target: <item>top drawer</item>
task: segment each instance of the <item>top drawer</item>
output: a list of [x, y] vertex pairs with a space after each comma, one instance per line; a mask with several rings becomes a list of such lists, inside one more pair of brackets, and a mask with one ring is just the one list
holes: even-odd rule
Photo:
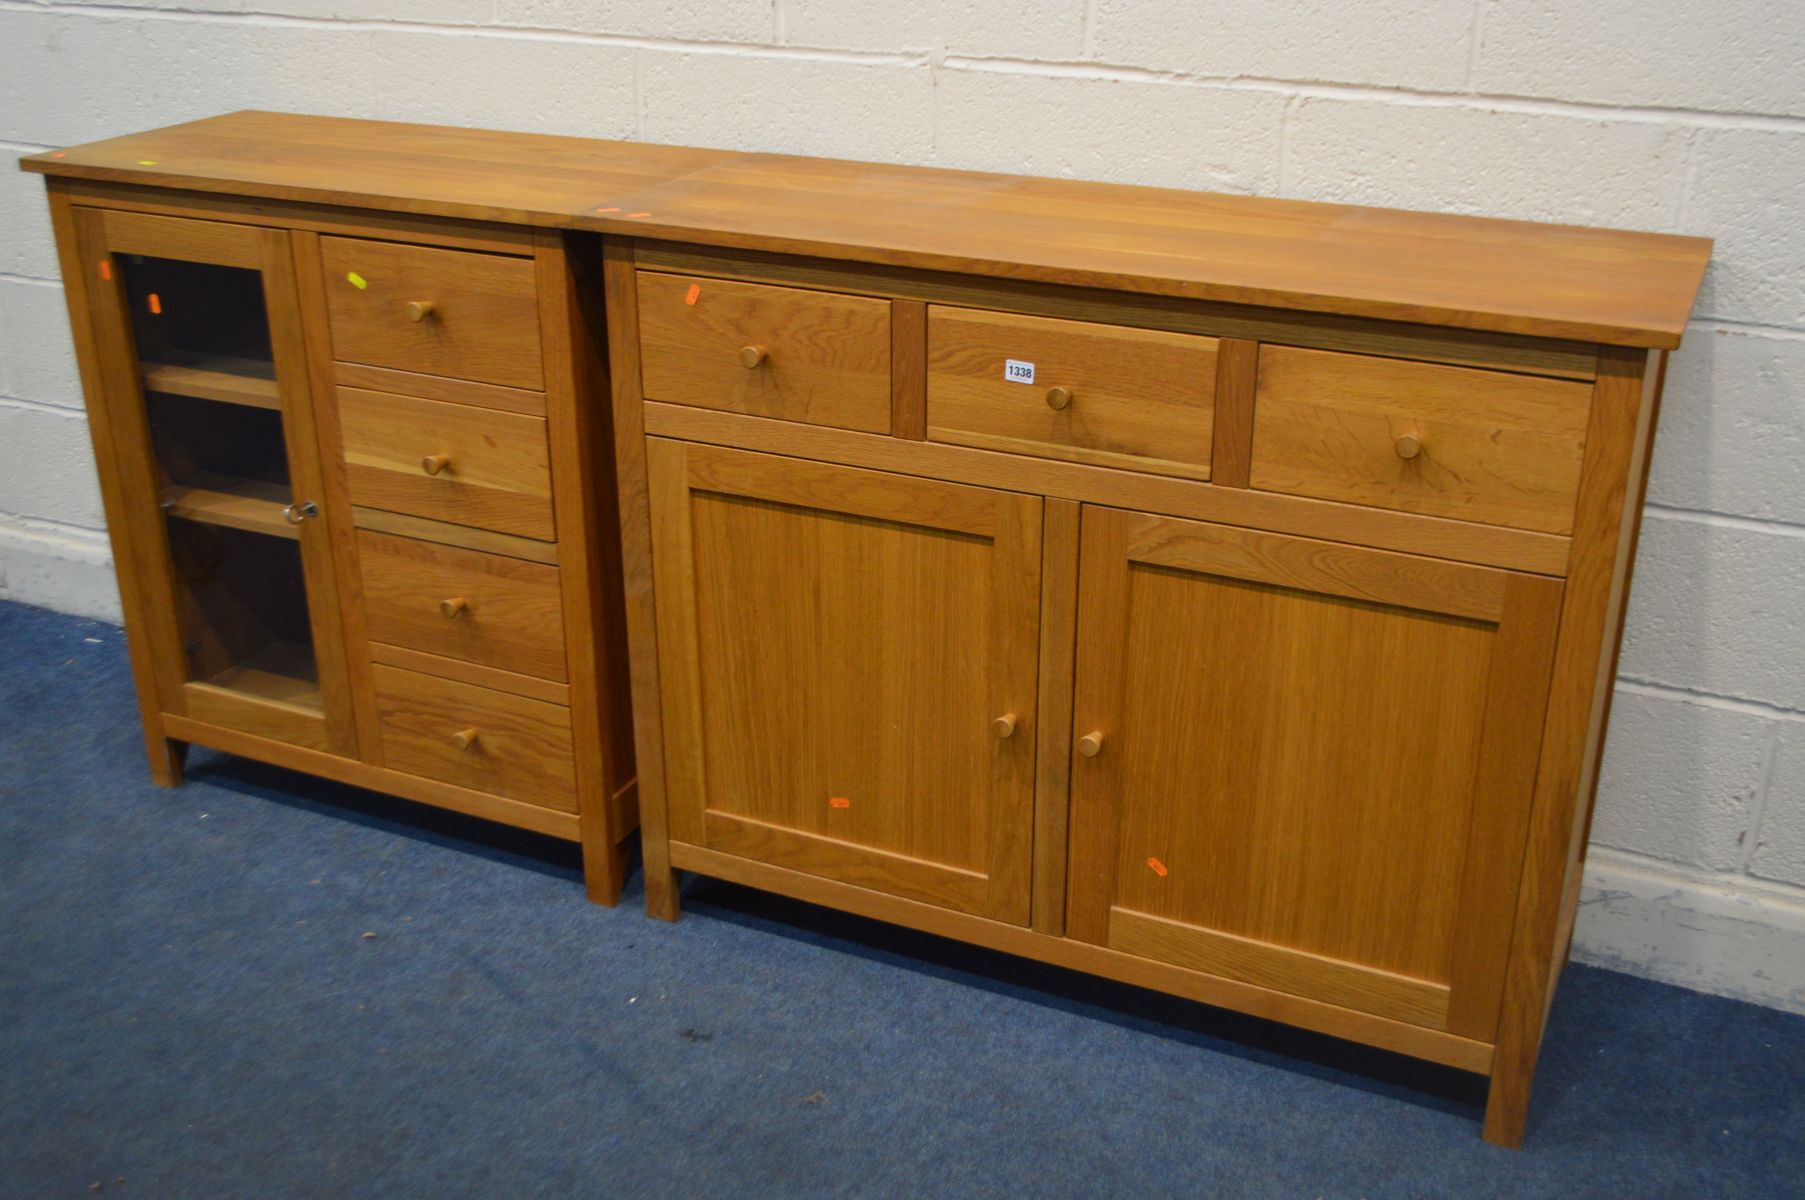
[[1254, 488], [1552, 533], [1571, 533], [1590, 407], [1591, 385], [1578, 382], [1332, 352], [1267, 345], [1259, 353], [1250, 484]]
[[890, 404], [891, 339], [889, 301], [794, 288], [749, 284], [643, 271], [637, 276], [643, 394], [647, 399], [868, 432], [888, 433], [891, 425]]
[[321, 240], [335, 357], [339, 360], [543, 391], [544, 375], [534, 264], [530, 259], [327, 236]]
[[928, 321], [927, 433], [931, 440], [1200, 479], [1210, 478], [1218, 342], [1214, 338], [1075, 321], [931, 306]]

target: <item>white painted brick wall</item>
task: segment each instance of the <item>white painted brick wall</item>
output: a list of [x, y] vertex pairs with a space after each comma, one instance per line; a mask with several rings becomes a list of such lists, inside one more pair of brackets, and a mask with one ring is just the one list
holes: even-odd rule
[[[951, 167], [992, 171], [1000, 161], [1028, 173], [1230, 192], [1272, 194], [1277, 191], [1286, 99], [1279, 93], [1184, 86], [1156, 80], [1096, 79], [951, 67], [940, 72], [936, 92], [938, 127], [936, 163]], [[1007, 123], [996, 120], [1003, 112], [1014, 114]], [[1182, 140], [1171, 137], [1172, 130], [1185, 130]]]
[[[1805, 7], [1758, 0], [1595, 0], [1587, 5], [1540, 0], [938, 0], [909, 5], [863, 0], [183, 0], [0, 0], [0, 156], [17, 154], [249, 106], [787, 151], [1702, 233], [1719, 242], [1688, 346], [1673, 360], [1575, 953], [1590, 960], [1805, 1012], [1805, 186]], [[90, 614], [117, 614], [39, 182], [0, 167], [0, 594]]]
[[850, 157], [917, 163], [932, 155], [934, 71], [924, 62], [855, 61], [758, 53], [674, 52], [649, 48], [640, 52], [641, 136], [648, 141], [739, 149], [767, 149], [775, 144], [798, 153], [834, 157]]

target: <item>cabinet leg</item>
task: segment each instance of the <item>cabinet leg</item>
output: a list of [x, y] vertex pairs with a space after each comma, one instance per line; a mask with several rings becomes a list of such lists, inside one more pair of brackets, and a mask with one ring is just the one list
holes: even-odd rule
[[1524, 1139], [1533, 1066], [1525, 1068], [1496, 1064], [1491, 1075], [1483, 1129], [1484, 1141], [1511, 1149], [1520, 1149]]
[[661, 872], [655, 873], [650, 870], [646, 871], [646, 907], [648, 915], [666, 921], [674, 922], [681, 917], [678, 880], [676, 870], [667, 868]]
[[180, 786], [182, 782], [188, 743], [155, 735], [148, 735], [146, 744], [151, 778], [159, 786], [172, 789]]
[[661, 839], [646, 838], [642, 830], [642, 853], [646, 898], [646, 911], [650, 917], [673, 922], [680, 918], [680, 901], [678, 873], [670, 865], [667, 844]]
[[592, 902], [612, 908], [618, 903], [625, 881], [627, 860], [623, 845], [605, 842], [598, 845], [594, 840], [586, 840], [583, 845], [584, 876], [587, 896]]

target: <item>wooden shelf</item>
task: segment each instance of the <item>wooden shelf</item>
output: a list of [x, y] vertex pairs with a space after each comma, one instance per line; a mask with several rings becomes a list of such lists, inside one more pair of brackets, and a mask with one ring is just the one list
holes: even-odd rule
[[322, 709], [315, 659], [311, 646], [290, 642], [275, 642], [205, 680], [209, 685], [243, 695], [318, 711]]
[[192, 355], [177, 361], [147, 362], [141, 365], [145, 390], [273, 410], [280, 410], [280, 400], [272, 363], [228, 356]]
[[165, 486], [161, 495], [161, 504], [167, 515], [293, 540], [299, 538], [298, 529], [285, 518], [284, 509], [291, 502], [287, 485], [209, 475], [199, 477], [193, 483], [172, 483]]

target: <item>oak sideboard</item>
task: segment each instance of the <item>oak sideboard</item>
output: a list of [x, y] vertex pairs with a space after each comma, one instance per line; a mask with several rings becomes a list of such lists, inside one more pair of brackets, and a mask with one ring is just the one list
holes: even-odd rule
[[625, 871], [621, 840], [640, 827], [648, 910], [676, 919], [679, 870], [717, 877], [1489, 1075], [1486, 1138], [1520, 1144], [1536, 1053], [1571, 931], [1666, 354], [1678, 345], [1710, 251], [1706, 239], [861, 163], [263, 113], [240, 113], [26, 158], [47, 177], [153, 775], [173, 786], [192, 742], [582, 842], [590, 895], [613, 904]]

